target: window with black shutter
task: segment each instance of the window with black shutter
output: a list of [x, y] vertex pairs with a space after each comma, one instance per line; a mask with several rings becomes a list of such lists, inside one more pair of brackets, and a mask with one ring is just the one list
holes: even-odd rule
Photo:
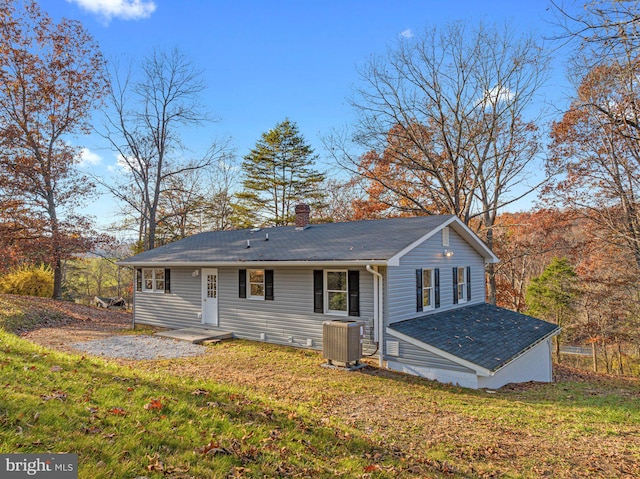
[[349, 270], [348, 273], [348, 316], [360, 316], [359, 287], [359, 271], [355, 270]]
[[164, 273], [164, 290], [165, 294], [170, 293], [171, 291], [171, 270], [167, 268]]
[[313, 270], [314, 286], [314, 313], [324, 313], [324, 275], [323, 270]]
[[416, 308], [417, 312], [423, 312], [423, 298], [422, 275], [422, 269], [417, 269], [416, 272]]
[[239, 292], [239, 298], [246, 298], [247, 296], [247, 282], [246, 280], [247, 276], [246, 272], [247, 273], [246, 269], [240, 269], [239, 272], [239, 280], [238, 284]]
[[453, 302], [454, 304], [458, 304], [459, 295], [458, 284], [458, 268], [454, 266], [453, 271]]
[[440, 305], [440, 278], [439, 269], [435, 268], [437, 269], [434, 269], [434, 307], [439, 309]]
[[274, 300], [274, 270], [264, 270], [264, 281], [265, 287], [264, 294], [265, 292], [264, 300]]

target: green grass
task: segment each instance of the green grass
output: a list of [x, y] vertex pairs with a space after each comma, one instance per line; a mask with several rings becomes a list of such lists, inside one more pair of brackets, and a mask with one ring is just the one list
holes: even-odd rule
[[80, 454], [80, 477], [108, 478], [144, 477], [225, 477], [236, 472], [248, 477], [275, 477], [293, 475], [308, 477], [335, 477], [361, 475], [372, 462], [372, 457], [377, 454], [376, 469], [392, 471], [401, 466], [400, 461], [392, 457], [386, 458], [365, 436], [352, 434], [341, 428], [323, 425], [292, 407], [284, 407], [275, 401], [226, 385], [134, 370], [83, 357], [47, 351], [0, 330], [0, 374], [3, 384], [0, 399], [0, 450], [15, 453], [66, 452]]
[[[211, 347], [205, 356], [161, 361], [106, 361], [44, 349], [5, 331], [0, 331], [0, 450], [6, 453], [73, 452], [80, 456], [80, 478], [338, 477], [463, 478], [490, 477], [521, 478], [640, 477], [640, 380], [598, 375], [562, 368], [559, 382], [508, 387], [492, 392], [467, 390], [371, 367], [352, 373], [319, 367], [322, 360], [317, 352], [245, 341], [227, 341]], [[36, 323], [54, 313], [39, 302], [37, 315], [27, 299], [0, 297], [0, 322], [28, 320]]]

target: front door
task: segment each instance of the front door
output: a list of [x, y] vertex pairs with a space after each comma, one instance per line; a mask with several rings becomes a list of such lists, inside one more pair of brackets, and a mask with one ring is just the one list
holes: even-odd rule
[[218, 325], [218, 269], [202, 269], [202, 322], [209, 325], [216, 326]]

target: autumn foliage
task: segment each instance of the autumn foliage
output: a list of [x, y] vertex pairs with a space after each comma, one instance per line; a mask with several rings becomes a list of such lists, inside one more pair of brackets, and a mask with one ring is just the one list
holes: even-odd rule
[[75, 215], [74, 211], [92, 191], [93, 185], [87, 178], [79, 174], [75, 166], [79, 161], [79, 149], [70, 144], [69, 135], [89, 132], [88, 117], [103, 94], [106, 84], [102, 72], [102, 58], [96, 44], [80, 23], [64, 19], [56, 24], [34, 1], [20, 2], [9, 0], [0, 5], [0, 174], [3, 179], [0, 185], [2, 204], [0, 211], [0, 227], [10, 255], [17, 256], [25, 253], [19, 244], [23, 240], [34, 242], [39, 252], [51, 266], [54, 272], [53, 297], [60, 298], [62, 293], [62, 261], [74, 253], [85, 251], [89, 245], [85, 234], [89, 228], [86, 219]]

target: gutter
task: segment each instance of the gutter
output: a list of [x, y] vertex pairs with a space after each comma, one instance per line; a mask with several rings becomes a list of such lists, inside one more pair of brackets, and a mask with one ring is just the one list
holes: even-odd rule
[[385, 266], [388, 262], [383, 259], [372, 259], [370, 260], [312, 260], [308, 261], [302, 260], [285, 260], [281, 261], [273, 260], [268, 260], [264, 261], [256, 260], [218, 261], [133, 261], [124, 260], [116, 262], [119, 266], [138, 267], [161, 267], [165, 268], [170, 267], [185, 267], [194, 268], [198, 267], [249, 266], [270, 266], [274, 267], [281, 266], [307, 266], [344, 267], [350, 265], [358, 266], [375, 265]]
[[366, 264], [366, 270], [372, 274], [377, 280], [374, 284], [374, 314], [377, 325], [378, 335], [379, 365], [382, 369], [384, 358], [384, 343], [383, 339], [384, 335], [384, 320], [383, 297], [383, 275], [372, 268], [371, 264]]

